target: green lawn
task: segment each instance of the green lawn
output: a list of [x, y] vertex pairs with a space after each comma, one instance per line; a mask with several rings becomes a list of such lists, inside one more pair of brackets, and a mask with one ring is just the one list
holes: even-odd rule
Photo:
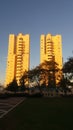
[[73, 130], [73, 98], [29, 98], [27, 99], [21, 104], [12, 111], [9, 113], [4, 118], [0, 119], [0, 130]]

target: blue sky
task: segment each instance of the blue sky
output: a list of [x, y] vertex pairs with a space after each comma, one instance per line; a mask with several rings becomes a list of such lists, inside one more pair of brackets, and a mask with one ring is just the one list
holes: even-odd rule
[[0, 0], [0, 82], [3, 83], [5, 79], [6, 63], [7, 54], [8, 48], [8, 38], [10, 33], [12, 33], [16, 35], [21, 32], [21, 33], [26, 34], [30, 34], [30, 50], [31, 48], [30, 64], [31, 68], [34, 66], [38, 65], [40, 62], [40, 35], [42, 34], [46, 34], [51, 33], [52, 35], [61, 34], [62, 36], [62, 44], [63, 60], [66, 61], [66, 60], [69, 56], [73, 56], [72, 52], [73, 50], [73, 0]]

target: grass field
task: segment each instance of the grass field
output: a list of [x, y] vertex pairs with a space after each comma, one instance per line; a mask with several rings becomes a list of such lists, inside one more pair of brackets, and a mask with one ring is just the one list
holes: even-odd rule
[[12, 111], [6, 115], [6, 116], [1, 119], [0, 120], [0, 130], [73, 130], [73, 98], [27, 98], [26, 100]]

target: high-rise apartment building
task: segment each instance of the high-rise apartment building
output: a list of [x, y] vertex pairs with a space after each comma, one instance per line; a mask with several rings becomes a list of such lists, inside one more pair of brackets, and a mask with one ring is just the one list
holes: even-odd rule
[[[52, 36], [51, 34], [43, 35], [45, 34], [41, 35], [40, 40], [40, 63], [43, 63], [45, 60], [48, 61], [52, 60], [58, 64], [58, 68], [61, 69], [62, 69], [62, 40], [61, 35]], [[57, 76], [56, 75], [57, 79], [56, 77], [56, 82], [59, 82], [59, 78], [61, 78], [62, 73], [60, 74], [59, 72]]]
[[21, 33], [20, 32], [17, 36], [13, 34], [10, 34], [9, 37], [9, 41], [8, 54], [7, 61], [6, 76], [5, 85], [6, 85], [13, 81], [14, 77], [17, 81], [18, 85], [19, 85], [19, 81], [25, 70], [28, 70], [30, 65], [30, 38], [29, 34], [24, 35]]

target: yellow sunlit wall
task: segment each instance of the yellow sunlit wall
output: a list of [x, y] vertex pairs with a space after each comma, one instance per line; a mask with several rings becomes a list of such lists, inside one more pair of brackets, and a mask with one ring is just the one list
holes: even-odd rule
[[[61, 69], [62, 69], [62, 39], [61, 35], [58, 35], [54, 36], [50, 34], [44, 35], [43, 33], [40, 37], [40, 63], [42, 63], [46, 60], [47, 61], [54, 60], [54, 63], [55, 61], [58, 65], [58, 68]], [[62, 71], [60, 74], [60, 71], [56, 77], [56, 83], [59, 82], [59, 78], [60, 79], [62, 75]]]
[[30, 65], [30, 38], [29, 34], [23, 35], [25, 34], [19, 33], [16, 37], [14, 34], [10, 34], [9, 37], [9, 42], [8, 53], [7, 62], [6, 75], [5, 86], [11, 82], [15, 77], [19, 86], [19, 80], [23, 74], [25, 70], [28, 70]]

